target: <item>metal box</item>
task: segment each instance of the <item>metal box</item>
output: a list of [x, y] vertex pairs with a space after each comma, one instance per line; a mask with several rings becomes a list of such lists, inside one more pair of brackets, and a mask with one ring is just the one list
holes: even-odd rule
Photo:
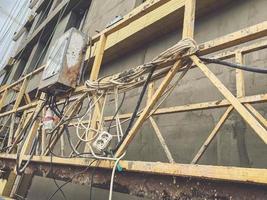
[[85, 35], [81, 32], [74, 28], [72, 28], [59, 38], [51, 48], [48, 55], [48, 59], [45, 65], [46, 65], [41, 78], [39, 89], [44, 92], [50, 94], [60, 94], [65, 92], [76, 87], [78, 77], [79, 77], [81, 67], [84, 54], [84, 49], [86, 45], [87, 40]]

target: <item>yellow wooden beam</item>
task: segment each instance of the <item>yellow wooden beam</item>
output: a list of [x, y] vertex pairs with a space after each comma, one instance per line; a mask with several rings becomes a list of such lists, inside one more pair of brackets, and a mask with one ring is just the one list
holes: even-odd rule
[[[171, 163], [153, 162], [135, 161], [130, 161], [122, 160], [119, 165], [125, 170], [131, 172], [137, 172], [151, 174], [168, 175], [173, 176], [192, 177], [204, 179], [231, 181], [247, 183], [267, 184], [267, 169], [247, 168], [218, 166], [200, 165], [185, 164]], [[63, 158], [53, 157], [53, 164], [63, 165], [64, 166], [68, 165], [72, 166], [87, 167], [92, 161], [91, 159], [79, 158]], [[92, 163], [91, 166], [92, 167], [98, 166], [100, 168], [111, 169], [114, 165], [114, 161], [100, 161], [97, 163]], [[33, 156], [32, 161], [34, 163], [43, 164], [41, 163], [49, 164], [51, 160], [50, 156]], [[17, 159], [15, 154], [0, 154], [0, 158], [4, 159], [13, 160]], [[23, 160], [27, 160], [27, 156], [23, 156]]]
[[248, 109], [259, 121], [260, 122], [265, 126], [266, 129], [267, 127], [267, 119], [262, 116], [253, 106], [247, 103], [247, 104], [244, 105], [248, 108]]
[[156, 122], [153, 118], [154, 117], [149, 117], [149, 119], [156, 134], [156, 136], [157, 136], [164, 151], [170, 163], [175, 163], [175, 161], [167, 145], [165, 140], [162, 135], [158, 126]]
[[[242, 70], [238, 69], [236, 69], [236, 92], [237, 92], [236, 96], [239, 97], [244, 97], [245, 95], [245, 87], [244, 76], [244, 72]], [[241, 52], [237, 52], [235, 56], [236, 60], [237, 63], [239, 64], [243, 64], [243, 56]]]
[[226, 35], [218, 38], [217, 39], [206, 42], [199, 45], [200, 55], [208, 54], [211, 53], [224, 49], [231, 47], [260, 38], [267, 36], [267, 21], [264, 21], [264, 22], [251, 26], [235, 32]]
[[193, 159], [191, 163], [192, 164], [196, 164], [202, 156], [208, 147], [208, 146], [212, 141], [215, 137], [219, 131], [233, 109], [233, 108], [231, 105], [225, 112], [208, 137], [200, 148], [199, 150]]
[[150, 113], [157, 102], [173, 78], [181, 67], [181, 60], [178, 60], [170, 70], [163, 80], [159, 87], [156, 91], [148, 105], [147, 104], [143, 111], [140, 115], [130, 131], [118, 149], [115, 155], [115, 157], [119, 157], [126, 149], [137, 133], [139, 129], [147, 118]]
[[[180, 9], [185, 5], [185, 0], [172, 0], [170, 1], [165, 1], [167, 2], [161, 5], [162, 6], [157, 7], [144, 15], [139, 15], [142, 16], [135, 19], [135, 20], [125, 26], [122, 27], [114, 32], [111, 32], [111, 33], [107, 35], [107, 40], [105, 48], [105, 51], [113, 47], [124, 40], [137, 33], [158, 21], [173, 13], [178, 11]], [[89, 59], [89, 48], [86, 54], [86, 60]], [[96, 42], [93, 48], [94, 50], [98, 43], [98, 42]], [[97, 54], [92, 53], [91, 57], [93, 57]]]
[[91, 72], [90, 76], [90, 80], [93, 81], [97, 79], [99, 74], [100, 69], [102, 62], [103, 57], [106, 44], [106, 42], [107, 38], [105, 34], [101, 35], [99, 42], [97, 44], [96, 51], [96, 55], [93, 66]]
[[183, 38], [194, 38], [194, 32], [195, 16], [196, 4], [196, 0], [186, 0], [185, 3], [184, 16], [183, 33]]
[[267, 132], [266, 130], [255, 118], [241, 103], [237, 98], [233, 96], [233, 95], [222, 83], [209, 69], [197, 56], [193, 55], [194, 56], [191, 56], [192, 61], [197, 65], [206, 76], [213, 84], [225, 97], [233, 106], [236, 110], [248, 124], [264, 142], [267, 144]]

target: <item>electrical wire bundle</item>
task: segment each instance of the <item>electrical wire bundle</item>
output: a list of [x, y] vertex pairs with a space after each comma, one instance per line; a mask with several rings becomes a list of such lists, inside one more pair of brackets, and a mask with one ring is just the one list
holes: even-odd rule
[[85, 84], [89, 91], [109, 90], [109, 92], [115, 91], [112, 89], [116, 87], [121, 91], [125, 91], [138, 86], [144, 84], [148, 77], [144, 75], [148, 73], [154, 68], [154, 70], [160, 70], [152, 76], [151, 76], [150, 80], [155, 80], [160, 78], [168, 72], [171, 65], [175, 62], [180, 59], [186, 59], [186, 57], [195, 53], [199, 50], [196, 43], [192, 38], [188, 38], [180, 41], [175, 45], [165, 51], [158, 56], [153, 59], [152, 61], [136, 67], [111, 76], [101, 78], [95, 81], [86, 80]]

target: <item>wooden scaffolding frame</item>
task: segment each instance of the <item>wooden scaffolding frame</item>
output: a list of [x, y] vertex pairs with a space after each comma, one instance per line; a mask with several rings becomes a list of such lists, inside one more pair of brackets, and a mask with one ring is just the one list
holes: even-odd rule
[[[267, 169], [261, 169], [215, 166], [196, 165], [229, 116], [232, 111], [236, 110], [247, 123], [262, 140], [267, 144], [267, 121], [253, 106], [253, 104], [267, 101], [267, 93], [250, 96], [246, 96], [245, 91], [244, 76], [242, 70], [236, 70], [236, 94], [232, 94], [207, 66], [197, 56], [193, 55], [191, 59], [196, 67], [199, 68], [224, 97], [226, 99], [179, 106], [160, 108], [153, 112], [154, 107], [182, 65], [178, 60], [163, 79], [159, 87], [156, 89], [154, 83], [150, 83], [148, 94], [148, 101], [142, 113], [138, 117], [129, 133], [117, 151], [115, 156], [120, 156], [127, 148], [145, 121], [149, 120], [170, 163], [131, 161], [121, 161], [120, 164], [125, 170], [130, 171], [157, 174], [177, 176], [187, 176], [207, 178], [212, 179], [267, 184]], [[167, 145], [159, 127], [153, 117], [157, 115], [183, 112], [219, 108], [223, 107], [227, 108], [199, 150], [190, 164], [182, 164], [176, 163]], [[157, 12], [160, 8], [175, 4], [175, 9], [184, 9], [183, 38], [194, 38], [194, 33], [196, 6], [196, 0], [157, 0], [155, 1], [149, 1], [145, 3], [123, 18], [123, 20], [112, 26], [106, 29], [93, 38], [95, 52], [91, 55], [87, 54], [86, 58], [93, 57], [94, 61], [90, 76], [90, 80], [95, 80], [98, 78], [100, 69], [105, 51], [115, 45], [114, 41], [108, 39], [113, 36], [113, 34], [122, 29], [127, 30], [126, 35], [122, 35], [120, 40], [124, 40], [135, 31], [143, 29], [147, 26], [141, 24], [139, 28], [130, 25], [139, 20], [144, 20], [142, 17], [149, 14], [155, 16], [152, 20], [157, 20], [170, 12], [175, 12], [164, 9], [159, 13]], [[2, 110], [9, 91], [19, 87], [14, 105], [11, 110], [0, 113], [0, 118], [8, 116], [14, 117], [16, 112], [21, 112], [23, 116], [14, 134], [15, 142], [17, 141], [19, 131], [41, 106], [43, 102], [44, 94], [42, 94], [40, 100], [32, 100], [26, 92], [29, 81], [32, 76], [42, 72], [44, 67], [41, 67], [12, 84], [8, 86], [4, 86], [0, 90], [1, 97], [0, 102], [0, 110]], [[199, 45], [199, 54], [204, 55], [212, 53], [247, 42], [267, 36], [267, 21], [261, 23]], [[263, 49], [267, 47], [267, 40], [223, 52], [216, 55], [215, 58], [224, 59], [234, 58], [236, 62], [242, 64], [244, 55], [253, 52]], [[26, 137], [21, 156], [20, 162], [28, 160], [30, 148], [41, 122], [37, 120], [32, 127]], [[77, 166], [87, 166], [90, 160], [81, 158], [74, 158], [70, 159], [60, 158], [54, 158], [52, 163]], [[41, 155], [33, 156], [32, 162], [41, 164], [50, 162], [49, 152], [43, 143]], [[0, 158], [6, 160], [16, 160], [16, 155], [13, 148], [7, 153], [0, 154]], [[111, 168], [113, 165], [113, 161], [100, 161], [98, 168]], [[99, 119], [99, 114], [95, 110], [92, 120], [95, 125]], [[119, 114], [119, 119], [125, 119], [131, 117], [132, 113]], [[75, 95], [79, 95], [86, 87], [80, 86], [75, 89]], [[103, 118], [106, 121], [110, 121], [112, 116]], [[20, 106], [24, 97], [26, 105]], [[59, 138], [54, 139], [55, 144]], [[151, 112], [154, 114], [148, 118]], [[92, 167], [97, 166], [94, 163]]]

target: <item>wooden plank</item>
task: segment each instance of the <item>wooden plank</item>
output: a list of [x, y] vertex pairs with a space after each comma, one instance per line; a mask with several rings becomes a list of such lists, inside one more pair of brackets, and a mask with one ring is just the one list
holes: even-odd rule
[[32, 77], [34, 75], [39, 73], [43, 71], [45, 66], [42, 66], [38, 68], [32, 72], [21, 78], [13, 83], [9, 85], [5, 88], [0, 91], [0, 93], [7, 88], [8, 89], [10, 89], [14, 87], [22, 82], [26, 79]]
[[[242, 70], [238, 69], [236, 69], [236, 92], [237, 92], [236, 96], [239, 97], [244, 97], [245, 95], [245, 89], [244, 74]], [[239, 64], [243, 64], [243, 56], [241, 52], [237, 52], [235, 56], [236, 62]]]
[[14, 138], [15, 138], [13, 142], [13, 146], [10, 148], [8, 152], [10, 153], [14, 151], [12, 150], [14, 150], [16, 146], [15, 144], [17, 144], [19, 140], [21, 135], [19, 135], [20, 132], [22, 128], [25, 128], [27, 124], [28, 124], [31, 119], [33, 115], [33, 113], [28, 113], [30, 114], [27, 114], [25, 121], [22, 123], [20, 123], [16, 130]]
[[31, 99], [29, 95], [30, 94], [25, 93], [24, 96], [25, 100], [27, 104], [31, 103]]
[[237, 48], [233, 50], [225, 50], [222, 52], [213, 56], [214, 58], [223, 59], [229, 59], [235, 57], [238, 52], [242, 53], [243, 55], [251, 53], [257, 51], [267, 48], [267, 40], [262, 40], [264, 41], [255, 42], [249, 45], [244, 46]]
[[[218, 166], [204, 165], [181, 164], [175, 163], [150, 162], [138, 161], [134, 161], [120, 160], [120, 166], [125, 170], [131, 172], [137, 172], [151, 174], [155, 174], [175, 176], [190, 177], [218, 180], [233, 181], [247, 183], [267, 184], [267, 169], [247, 168]], [[77, 158], [72, 158], [70, 159], [54, 157], [52, 162], [55, 164], [67, 166], [67, 165], [74, 166], [78, 166], [87, 167], [92, 161], [91, 159]], [[111, 169], [114, 165], [114, 161], [101, 161], [98, 163], [92, 163], [92, 167], [97, 166], [101, 168]], [[40, 164], [45, 163], [50, 163], [50, 156], [33, 156], [32, 162]], [[16, 160], [16, 154], [0, 154], [0, 158], [10, 160]], [[23, 160], [28, 160], [25, 155]]]
[[[110, 49], [122, 42], [125, 41], [135, 34], [139, 34], [140, 36], [141, 31], [142, 31], [152, 26], [160, 20], [161, 20], [170, 15], [176, 13], [182, 9], [185, 4], [185, 0], [172, 0], [165, 3], [158, 7], [156, 7], [152, 10], [144, 15], [141, 15], [130, 23], [113, 32], [107, 36], [107, 43], [105, 49], [106, 50]], [[88, 49], [85, 58], [87, 61], [89, 58], [89, 51]], [[93, 58], [96, 54], [92, 53], [91, 58]], [[96, 46], [97, 44], [99, 42], [96, 42]], [[95, 49], [95, 47], [92, 48]], [[145, 13], [145, 8], [144, 11]]]
[[212, 131], [209, 135], [208, 137], [200, 148], [199, 150], [193, 159], [191, 163], [192, 164], [196, 164], [202, 156], [208, 147], [209, 145], [215, 137], [224, 123], [227, 119], [229, 115], [233, 109], [232, 105], [231, 107], [230, 105], [228, 108], [220, 119], [218, 123], [216, 125]]
[[22, 160], [22, 156], [24, 155], [28, 155], [32, 146], [34, 139], [37, 133], [37, 131], [39, 127], [40, 121], [41, 123], [40, 119], [37, 118], [33, 124], [26, 138], [25, 137], [25, 141], [21, 150], [20, 156], [21, 155], [19, 162], [21, 165]]
[[[90, 76], [90, 80], [93, 81], [97, 79], [99, 75], [100, 69], [102, 62], [105, 49], [105, 48], [107, 37], [104, 33], [100, 37], [99, 41], [97, 44], [96, 54], [93, 66], [91, 72]], [[100, 106], [98, 102], [95, 106], [95, 107], [91, 121], [91, 125], [94, 130], [97, 126], [97, 121], [99, 114], [100, 116], [101, 104]], [[90, 148], [89, 149], [88, 143], [86, 143], [84, 151], [87, 152], [89, 152]], [[89, 133], [85, 136], [88, 141], [90, 135], [93, 134], [93, 131], [89, 131]], [[96, 96], [94, 96], [94, 101], [96, 101]]]
[[14, 136], [15, 120], [16, 116], [14, 112], [11, 116], [11, 121], [9, 130], [8, 135], [8, 141], [7, 146], [10, 146], [12, 142]]
[[184, 17], [183, 32], [183, 38], [194, 38], [194, 30], [195, 18], [196, 4], [196, 0], [186, 0], [185, 5]]
[[265, 126], [266, 129], [267, 127], [267, 119], [264, 118], [253, 106], [247, 103], [246, 105], [245, 103], [245, 105], [252, 114]]
[[[37, 118], [33, 123], [28, 134], [27, 134], [25, 139], [24, 140], [23, 146], [22, 146], [20, 154], [20, 158], [19, 162], [21, 165], [22, 159], [22, 158], [24, 155], [28, 155], [32, 146], [34, 139], [37, 133], [38, 128], [39, 128], [41, 120], [38, 116]], [[40, 109], [41, 109], [44, 102], [42, 101], [44, 100], [39, 100], [34, 113], [33, 116], [35, 116]], [[45, 93], [42, 93], [40, 99], [44, 99], [46, 95]]]
[[147, 102], [148, 105], [151, 100], [153, 96], [155, 89], [155, 82], [151, 82], [148, 86]]
[[[23, 106], [22, 106], [18, 108], [17, 107], [17, 112], [22, 111], [36, 107], [37, 103], [37, 101]], [[16, 111], [12, 109], [12, 110], [6, 112], [0, 113], [0, 118], [11, 114], [15, 112], [16, 112]]]
[[260, 23], [243, 29], [221, 37], [217, 38], [217, 39], [206, 42], [199, 45], [199, 50], [200, 50], [199, 54], [202, 55], [208, 54], [224, 49], [231, 47], [260, 38], [267, 36], [267, 21], [265, 21]]
[[181, 65], [180, 61], [181, 60], [177, 61], [167, 74], [159, 87], [156, 91], [151, 100], [149, 104], [147, 105], [146, 106], [143, 111], [140, 115], [130, 131], [118, 149], [115, 155], [115, 157], [119, 157], [126, 149], [131, 142], [134, 137], [137, 133], [139, 129], [142, 125], [148, 116], [159, 99], [167, 87], [182, 65]]
[[2, 194], [0, 195], [6, 196], [10, 196], [12, 189], [14, 182], [15, 184], [16, 174], [12, 171], [11, 171], [6, 182], [3, 187]]
[[21, 87], [20, 88], [18, 95], [17, 95], [15, 103], [13, 107], [14, 112], [17, 112], [17, 110], [24, 96], [25, 90], [26, 92], [27, 86], [29, 81], [27, 77], [25, 80], [24, 78], [24, 80]]
[[[203, 110], [208, 109], [212, 109], [226, 107], [232, 104], [227, 100], [225, 99], [222, 100], [220, 100], [205, 102], [197, 103], [193, 104], [189, 104], [185, 105], [168, 107], [164, 108], [160, 108], [157, 110], [152, 110], [154, 116], [155, 115], [169, 114], [176, 113], [190, 111]], [[267, 94], [260, 94], [262, 95], [257, 95], [249, 96], [241, 98], [238, 98], [241, 103], [257, 103], [266, 102], [267, 100]], [[120, 114], [119, 117], [121, 119], [126, 119], [130, 117], [131, 117], [132, 114], [130, 113]], [[113, 116], [108, 116], [104, 118], [106, 121], [110, 121], [111, 120]]]
[[157, 136], [164, 151], [170, 163], [175, 163], [175, 162], [171, 153], [166, 143], [164, 138], [163, 137], [157, 124], [153, 118], [151, 117], [149, 118], [153, 128], [156, 134], [156, 136]]
[[194, 56], [191, 56], [192, 61], [197, 65], [206, 76], [213, 84], [225, 97], [233, 106], [238, 112], [242, 117], [250, 126], [263, 141], [267, 144], [267, 132], [266, 130], [255, 118], [241, 103], [237, 98], [233, 96], [233, 95], [223, 84], [209, 69], [197, 56], [193, 55]]
[[96, 55], [92, 69], [90, 76], [90, 80], [92, 81], [97, 79], [99, 74], [100, 68], [101, 66], [104, 53], [106, 42], [107, 37], [106, 37], [105, 34], [101, 35], [99, 42], [97, 44]]
[[172, 0], [149, 0], [147, 1], [146, 1], [140, 5], [124, 16], [122, 20], [113, 25], [112, 26], [105, 29], [95, 36], [93, 37], [93, 41], [94, 41], [98, 40], [101, 36], [103, 34], [108, 35], [113, 33], [126, 26], [135, 20], [136, 20], [141, 17], [154, 10]]
[[0, 112], [3, 107], [4, 103], [4, 102], [6, 99], [8, 93], [8, 89], [6, 88], [5, 87], [3, 94], [1, 95], [0, 104]]
[[[105, 99], [102, 99], [107, 97], [102, 97], [95, 105], [95, 106], [91, 120], [91, 128], [95, 129], [99, 129], [97, 128], [98, 122], [101, 123], [101, 120], [100, 122], [102, 115], [101, 117], [102, 112], [101, 114], [102, 107], [104, 100]], [[94, 131], [90, 130], [85, 136], [86, 140], [90, 140], [94, 137], [95, 133]], [[90, 152], [90, 145], [89, 147], [90, 143], [88, 142], [87, 142], [84, 149], [84, 152]], [[97, 101], [98, 97], [94, 95], [93, 97], [94, 101]]]

